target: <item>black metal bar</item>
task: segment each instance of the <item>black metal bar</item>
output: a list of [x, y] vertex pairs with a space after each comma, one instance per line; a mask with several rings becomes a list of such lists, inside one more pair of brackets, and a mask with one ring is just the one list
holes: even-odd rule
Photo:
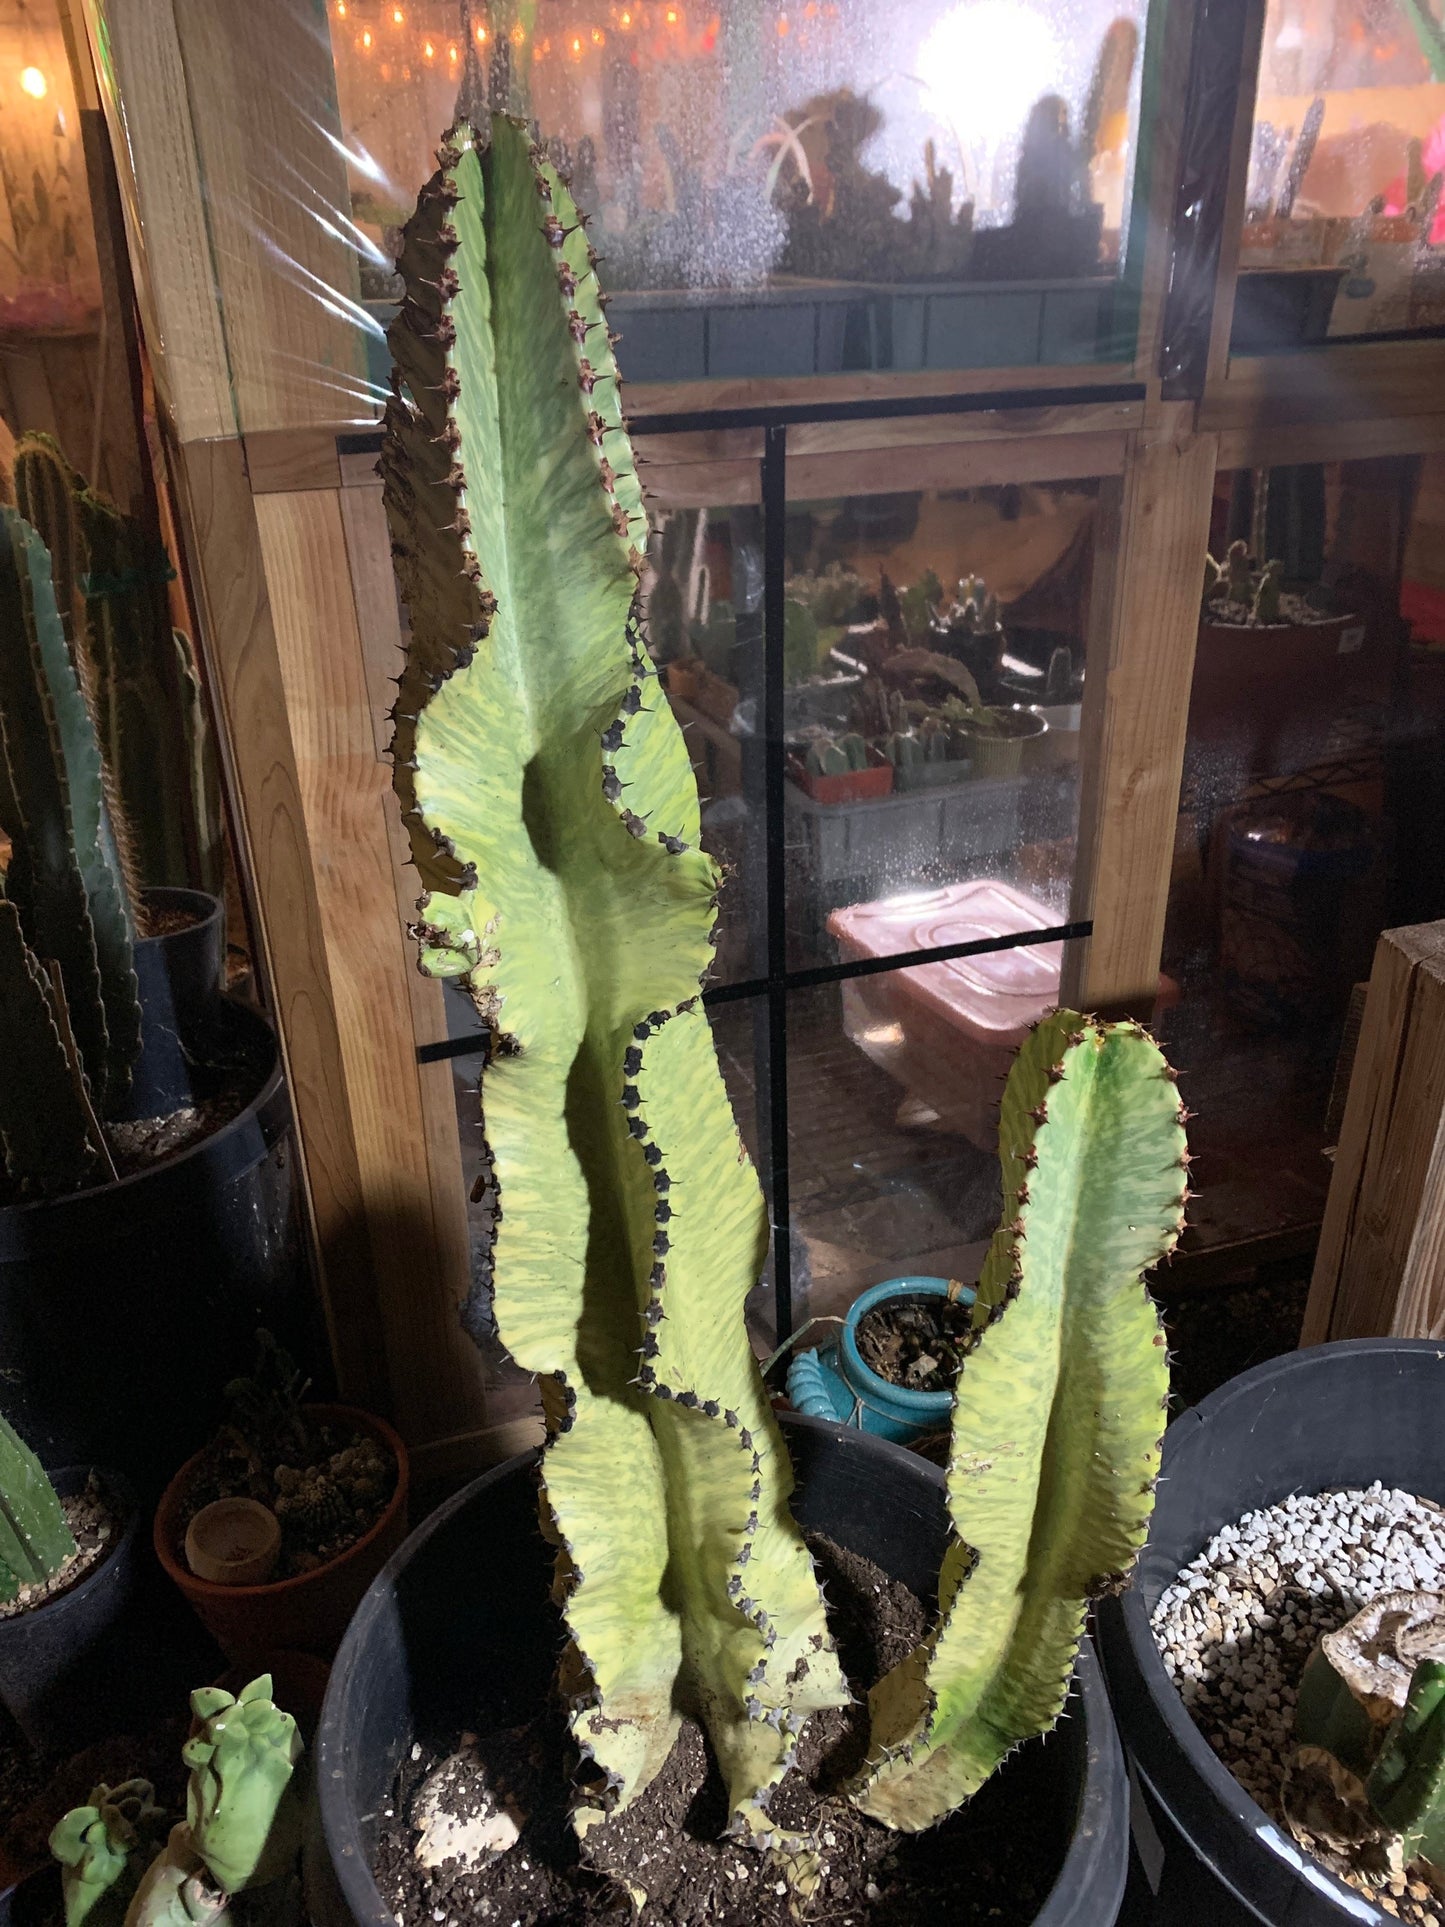
[[[783, 972], [781, 979], [758, 977], [714, 985], [703, 993], [702, 1002], [708, 1008], [745, 999], [768, 997], [776, 987], [787, 993], [882, 973], [1046, 943], [1091, 937], [1094, 921], [1083, 918], [1066, 924], [876, 957], [844, 960], [836, 963]], [[489, 1032], [485, 1028], [473, 1033], [419, 1046], [416, 1054], [418, 1063], [430, 1063], [482, 1052], [489, 1042]]]
[[1124, 382], [1091, 386], [1005, 390], [988, 393], [901, 396], [845, 402], [820, 401], [642, 414], [629, 418], [629, 431], [634, 434], [662, 434], [708, 428], [721, 429], [761, 426], [765, 429], [790, 425], [939, 415], [1000, 413], [1093, 403], [1102, 405], [1136, 403], [1144, 400], [1147, 392], [1142, 383]]
[[786, 427], [779, 423], [766, 427], [761, 477], [764, 577], [764, 642], [763, 733], [765, 752], [768, 1052], [767, 1071], [768, 1132], [776, 1342], [782, 1343], [793, 1334], [788, 1119], [787, 964], [784, 710], [785, 534], [786, 512]]
[[[787, 993], [932, 963], [1090, 936], [1093, 930], [1092, 918], [1055, 926], [876, 957], [854, 959], [784, 972], [780, 986]], [[703, 1002], [708, 1007], [770, 992], [772, 979], [754, 979], [714, 986], [704, 993]]]
[[[632, 434], [664, 434], [710, 429], [762, 427], [943, 415], [1000, 413], [1085, 404], [1130, 404], [1144, 401], [1147, 391], [1142, 383], [1120, 383], [1008, 390], [984, 393], [901, 396], [846, 402], [818, 402], [680, 411], [639, 415], [628, 419]], [[380, 429], [337, 435], [337, 447], [341, 454], [380, 453], [382, 438]]]

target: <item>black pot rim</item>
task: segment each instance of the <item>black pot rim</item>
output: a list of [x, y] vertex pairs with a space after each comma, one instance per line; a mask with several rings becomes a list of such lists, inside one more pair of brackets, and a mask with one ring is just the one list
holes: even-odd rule
[[[1127, 1817], [1122, 1801], [1110, 1801], [1109, 1788], [1124, 1781], [1124, 1758], [1101, 1669], [1087, 1634], [1081, 1645], [1076, 1675], [1081, 1691], [1086, 1738], [1083, 1786], [1063, 1864], [1037, 1919], [1062, 1902], [1062, 1910], [1049, 1915], [1048, 1927], [1102, 1927], [1116, 1918], [1125, 1888]], [[386, 1591], [431, 1537], [491, 1486], [540, 1460], [541, 1448], [532, 1448], [479, 1475], [435, 1510], [412, 1531], [374, 1581], [346, 1633], [334, 1661], [315, 1741], [316, 1782], [324, 1844], [334, 1866], [365, 1866], [338, 1760], [343, 1755], [350, 1689], [358, 1670], [352, 1663], [368, 1601]], [[945, 1474], [901, 1445], [822, 1419], [789, 1413], [780, 1415], [785, 1431], [797, 1430], [843, 1438], [923, 1472], [941, 1488]], [[1111, 1861], [1118, 1872], [1111, 1904], [1100, 1910]], [[392, 1918], [377, 1892], [375, 1920]]]
[[209, 892], [179, 886], [147, 886], [140, 891], [141, 898], [148, 903], [178, 909], [191, 909], [196, 913], [195, 922], [180, 930], [136, 939], [137, 944], [153, 944], [188, 936], [224, 915], [224, 902]]
[[[1387, 1927], [1387, 1916], [1308, 1855], [1252, 1798], [1218, 1758], [1188, 1712], [1165, 1667], [1142, 1594], [1135, 1588], [1101, 1603], [1099, 1614], [1101, 1641], [1113, 1682], [1124, 1651], [1152, 1708], [1222, 1818], [1249, 1835], [1281, 1863], [1355, 1919]], [[1341, 1341], [1307, 1348], [1267, 1361], [1234, 1378], [1175, 1419], [1165, 1432], [1160, 1478], [1168, 1477], [1172, 1449], [1176, 1453], [1197, 1428], [1227, 1417], [1233, 1405], [1252, 1398], [1259, 1387], [1317, 1369], [1321, 1357], [1370, 1352], [1416, 1354], [1445, 1358], [1445, 1348], [1435, 1341], [1379, 1338]], [[1159, 1805], [1172, 1815], [1173, 1805], [1144, 1760], [1138, 1758], [1130, 1735], [1132, 1766]], [[1113, 1697], [1122, 1697], [1116, 1682]]]
[[254, 1037], [268, 1039], [274, 1057], [251, 1102], [216, 1131], [152, 1166], [119, 1179], [59, 1197], [0, 1207], [0, 1263], [33, 1259], [42, 1251], [93, 1238], [100, 1224], [119, 1208], [129, 1217], [151, 1218], [169, 1212], [183, 1190], [189, 1196], [193, 1178], [203, 1171], [211, 1183], [221, 1186], [268, 1154], [291, 1122], [277, 1032], [263, 1012], [234, 998], [225, 1000], [237, 1021], [254, 1026]]
[[134, 1488], [124, 1474], [103, 1465], [82, 1463], [65, 1466], [46, 1474], [60, 1498], [71, 1496], [94, 1476], [105, 1490], [125, 1507], [125, 1523], [121, 1532], [89, 1573], [76, 1584], [32, 1607], [0, 1619], [0, 1643], [9, 1631], [30, 1626], [48, 1614], [73, 1605], [83, 1599], [109, 1569], [134, 1543], [140, 1528], [141, 1508]]

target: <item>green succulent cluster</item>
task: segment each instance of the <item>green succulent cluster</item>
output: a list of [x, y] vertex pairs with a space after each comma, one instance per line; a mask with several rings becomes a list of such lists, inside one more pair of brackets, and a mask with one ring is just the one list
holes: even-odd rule
[[[724, 1777], [732, 1830], [779, 1854], [797, 1886], [809, 1886], [813, 1844], [769, 1811], [810, 1713], [847, 1701], [812, 1563], [787, 1506], [793, 1478], [742, 1317], [767, 1252], [767, 1216], [725, 1092], [699, 990], [709, 964], [720, 873], [699, 844], [699, 804], [687, 753], [644, 650], [637, 588], [649, 537], [592, 248], [566, 182], [518, 123], [454, 126], [406, 232], [382, 475], [411, 640], [395, 710], [394, 776], [423, 890], [414, 931], [423, 970], [460, 985], [492, 1035], [480, 1093], [493, 1205], [490, 1233], [492, 1312], [508, 1351], [543, 1384], [545, 1524], [558, 1550], [556, 1592], [570, 1636], [559, 1676], [583, 1762], [573, 1817], [587, 1853], [606, 1862], [605, 1818], [632, 1803], [660, 1770], [687, 1714], [704, 1725]], [[973, 1790], [1011, 1747], [1058, 1716], [1091, 1593], [1125, 1572], [1145, 1534], [1166, 1386], [1163, 1344], [1140, 1274], [1177, 1239], [1186, 1191], [1184, 1138], [1172, 1075], [1145, 1032], [1062, 1014], [1041, 1026], [1020, 1055], [1004, 1099], [1001, 1139], [1008, 1210], [980, 1285], [980, 1342], [959, 1380], [949, 1497], [961, 1539], [943, 1571], [940, 1630], [874, 1692], [874, 1752], [854, 1797], [900, 1827], [925, 1827]], [[862, 740], [832, 751], [852, 768]]]
[[296, 1870], [301, 1844], [302, 1803], [297, 1769], [303, 1750], [294, 1719], [273, 1703], [271, 1676], [262, 1674], [235, 1696], [219, 1688], [199, 1688], [190, 1698], [196, 1730], [181, 1751], [189, 1772], [186, 1819], [169, 1829], [148, 1782], [135, 1780], [115, 1789], [96, 1787], [86, 1805], [69, 1811], [51, 1832], [50, 1849], [59, 1862], [67, 1927], [218, 1927], [231, 1919], [231, 1902], [240, 1893], [259, 1897], [268, 1927], [281, 1927], [297, 1914]]

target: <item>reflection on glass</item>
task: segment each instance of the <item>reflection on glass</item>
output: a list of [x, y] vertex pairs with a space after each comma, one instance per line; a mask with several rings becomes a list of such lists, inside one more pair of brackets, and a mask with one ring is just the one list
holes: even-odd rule
[[97, 326], [100, 306], [99, 276], [79, 121], [58, 5], [22, 4], [9, 0], [0, 9], [0, 246], [0, 327], [32, 333], [83, 333]]
[[1445, 321], [1445, 50], [1445, 25], [1429, 0], [1268, 0], [1248, 185], [1242, 280], [1235, 321], [1236, 352], [1286, 348], [1310, 339], [1438, 326]]
[[724, 876], [713, 982], [766, 974], [764, 804], [763, 747], [753, 724], [759, 711], [762, 670], [762, 519], [756, 505], [728, 509], [674, 509], [657, 514], [641, 593], [648, 644], [673, 712], [683, 728], [699, 790], [704, 848], [718, 861]]
[[1044, 1006], [1025, 997], [1018, 1024], [994, 1030], [987, 986], [940, 997], [936, 977], [946, 966], [930, 965], [791, 995], [788, 1031], [793, 1282], [795, 1318], [843, 1315], [858, 1292], [886, 1278], [919, 1274], [975, 1281], [985, 1242], [997, 1225], [1000, 1202], [996, 1138], [999, 1068]]
[[1445, 851], [1440, 834], [1445, 737], [1445, 579], [1438, 564], [1445, 501], [1438, 464], [1393, 459], [1220, 475], [1212, 543], [1224, 580], [1210, 573], [1201, 619], [1162, 968], [1178, 992], [1160, 1027], [1190, 1109], [1199, 1193], [1184, 1249], [1225, 1247], [1265, 1232], [1306, 1241], [1322, 1210], [1347, 1078], [1337, 1072], [1353, 991], [1368, 975], [1379, 930], [1445, 916]]
[[[1088, 359], [1116, 352], [1110, 284], [1124, 253], [1137, 134], [1143, 0], [905, 0], [886, 8], [866, 0], [727, 0], [705, 7], [667, 0], [329, 0], [342, 125], [353, 156], [353, 211], [381, 249], [409, 209], [471, 61], [491, 103], [531, 115], [572, 175], [625, 321], [624, 372], [641, 379]], [[727, 289], [749, 298], [718, 305], [696, 297]], [[1014, 284], [1096, 281], [1089, 291]]]
[[[1073, 483], [1066, 487], [978, 488], [789, 505], [785, 708], [790, 939], [798, 962], [850, 953], [864, 917], [876, 955], [966, 938], [920, 935], [928, 921], [965, 922], [982, 913], [989, 935], [1004, 898], [990, 899], [985, 914], [963, 886], [1009, 886], [1023, 930], [1069, 920], [1078, 804], [1078, 746], [1095, 488]], [[875, 939], [885, 929], [899, 940], [879, 952]]]

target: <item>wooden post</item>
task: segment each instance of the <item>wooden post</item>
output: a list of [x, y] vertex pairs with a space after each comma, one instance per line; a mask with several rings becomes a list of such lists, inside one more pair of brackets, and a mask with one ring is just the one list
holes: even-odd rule
[[1103, 493], [1081, 727], [1082, 791], [1074, 914], [1093, 915], [1094, 937], [1068, 947], [1061, 1000], [1072, 1007], [1149, 1016], [1156, 993], [1172, 861], [1218, 438], [1192, 430], [1192, 404], [1163, 404], [1157, 425], [1131, 436], [1122, 482]]
[[1445, 1338], [1445, 921], [1384, 932], [1378, 942], [1327, 1204], [1301, 1343], [1371, 1336]]

